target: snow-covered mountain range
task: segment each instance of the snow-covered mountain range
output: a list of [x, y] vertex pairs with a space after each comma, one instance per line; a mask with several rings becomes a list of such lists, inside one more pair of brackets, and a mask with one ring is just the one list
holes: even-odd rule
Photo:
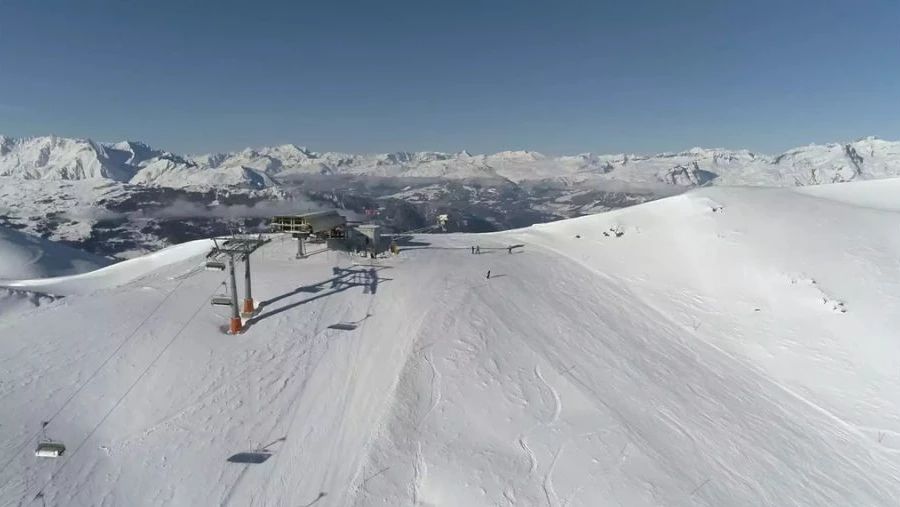
[[635, 154], [550, 156], [530, 151], [510, 151], [487, 155], [428, 152], [375, 154], [319, 153], [293, 144], [198, 156], [178, 155], [137, 142], [106, 143], [50, 136], [21, 139], [0, 136], [0, 226], [58, 241], [105, 256], [130, 257], [178, 242], [221, 234], [235, 227], [265, 230], [265, 218], [272, 213], [298, 213], [314, 207], [336, 207], [400, 233], [433, 224], [439, 214], [452, 216], [450, 232], [483, 232], [511, 229], [633, 205], [696, 187], [738, 185], [789, 187], [900, 176], [900, 143], [875, 138], [797, 148], [773, 157], [744, 150], [700, 149], [648, 156]]
[[516, 183], [539, 181], [551, 181], [573, 186], [593, 186], [615, 181], [642, 184], [662, 184], [679, 186], [740, 185], [795, 186], [900, 176], [900, 143], [871, 137], [847, 143], [833, 143], [800, 147], [772, 156], [740, 150], [694, 148], [688, 151], [650, 155], [618, 154], [612, 155], [584, 154], [553, 157], [530, 151], [509, 151], [486, 155], [474, 155], [464, 151], [456, 153], [424, 152], [402, 152], [379, 154], [320, 153], [290, 144], [228, 153], [186, 156], [152, 148], [140, 142], [125, 141], [113, 144], [52, 136], [21, 139], [0, 136], [0, 175], [24, 179], [80, 180], [99, 179], [136, 184], [179, 188], [195, 186], [203, 187], [244, 186], [255, 188], [271, 187], [297, 176], [325, 175], [362, 176], [389, 178], [437, 178], [459, 180], [483, 179]]

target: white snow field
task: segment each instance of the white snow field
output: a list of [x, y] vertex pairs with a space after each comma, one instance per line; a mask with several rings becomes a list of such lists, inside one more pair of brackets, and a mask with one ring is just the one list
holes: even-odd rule
[[[276, 239], [253, 255], [254, 294], [261, 306], [242, 335], [223, 334], [228, 312], [207, 302], [222, 289], [223, 274], [197, 269], [209, 244], [196, 243], [64, 281], [30, 281], [17, 284], [67, 296], [27, 313], [0, 316], [0, 505], [388, 505], [571, 505], [900, 505], [900, 212], [900, 179], [808, 189], [709, 188], [613, 212], [489, 235], [420, 235], [397, 256], [358, 266], [348, 254], [325, 251], [297, 261], [291, 240]], [[41, 421], [50, 421], [46, 433], [68, 447], [57, 460], [34, 457]], [[507, 245], [526, 244], [510, 255]]]

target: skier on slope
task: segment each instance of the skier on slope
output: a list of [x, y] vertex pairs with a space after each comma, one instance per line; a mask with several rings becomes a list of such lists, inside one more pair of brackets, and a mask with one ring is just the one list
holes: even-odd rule
[[490, 279], [491, 272], [492, 271], [488, 270], [486, 275], [486, 279]]

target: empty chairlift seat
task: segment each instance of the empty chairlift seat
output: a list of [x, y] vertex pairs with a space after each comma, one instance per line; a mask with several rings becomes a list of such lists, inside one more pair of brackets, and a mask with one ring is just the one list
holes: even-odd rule
[[40, 441], [35, 451], [35, 456], [45, 458], [55, 458], [60, 456], [64, 453], [66, 449], [65, 445], [59, 442], [45, 441]]
[[205, 270], [214, 270], [223, 271], [226, 267], [225, 262], [215, 261], [207, 261], [205, 265]]
[[218, 295], [211, 298], [211, 304], [215, 306], [231, 306], [232, 302], [232, 298], [226, 295]]

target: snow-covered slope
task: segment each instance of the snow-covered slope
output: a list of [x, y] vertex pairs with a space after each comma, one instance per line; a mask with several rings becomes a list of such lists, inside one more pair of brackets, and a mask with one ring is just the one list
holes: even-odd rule
[[103, 268], [71, 275], [14, 280], [0, 280], [0, 288], [24, 290], [58, 296], [66, 296], [76, 294], [90, 294], [97, 290], [107, 289], [121, 286], [147, 275], [161, 268], [184, 260], [206, 255], [213, 247], [213, 240], [197, 240], [169, 247], [153, 253], [136, 258], [123, 261]]
[[109, 264], [109, 260], [57, 243], [0, 226], [0, 315], [18, 312], [26, 312], [41, 304], [50, 302], [55, 298], [51, 295], [36, 292], [23, 288], [6, 287], [5, 280], [13, 279], [71, 275], [92, 271]]
[[[345, 254], [325, 251], [297, 261], [289, 238], [266, 245], [253, 258], [254, 295], [262, 304], [241, 336], [222, 334], [226, 313], [209, 305], [208, 297], [222, 291], [223, 274], [199, 270], [207, 245], [198, 243], [67, 280], [65, 304], [47, 305], [27, 314], [0, 315], [0, 496], [4, 503], [163, 505], [897, 505], [900, 500], [900, 341], [900, 239], [895, 196], [899, 180], [798, 189], [709, 188], [613, 212], [495, 234], [420, 236], [398, 256], [362, 266]], [[33, 456], [41, 421], [49, 421], [47, 435], [68, 445], [62, 458], [44, 461]], [[53, 281], [30, 281], [19, 285], [46, 289]], [[525, 251], [509, 254], [505, 247], [520, 243]]]
[[0, 280], [7, 279], [37, 278], [44, 277], [70, 275], [90, 271], [109, 264], [108, 260], [73, 248], [19, 232], [8, 228], [0, 227]]
[[868, 138], [849, 143], [836, 143], [795, 148], [777, 156], [760, 155], [744, 150], [709, 149], [695, 148], [681, 153], [664, 153], [651, 156], [629, 154], [609, 155], [586, 154], [552, 157], [529, 151], [510, 151], [487, 155], [473, 155], [468, 153], [406, 152], [377, 154], [318, 153], [293, 144], [190, 157], [182, 157], [135, 142], [101, 144], [88, 140], [43, 137], [16, 139], [0, 136], [0, 175], [31, 179], [105, 179], [138, 184], [174, 187], [197, 186], [246, 186], [257, 188], [278, 185], [280, 179], [300, 175], [340, 175], [394, 178], [435, 178], [505, 180], [516, 182], [548, 180], [576, 185], [602, 185], [614, 181], [646, 185], [651, 183], [680, 186], [741, 185], [795, 186], [900, 176], [900, 143]]

